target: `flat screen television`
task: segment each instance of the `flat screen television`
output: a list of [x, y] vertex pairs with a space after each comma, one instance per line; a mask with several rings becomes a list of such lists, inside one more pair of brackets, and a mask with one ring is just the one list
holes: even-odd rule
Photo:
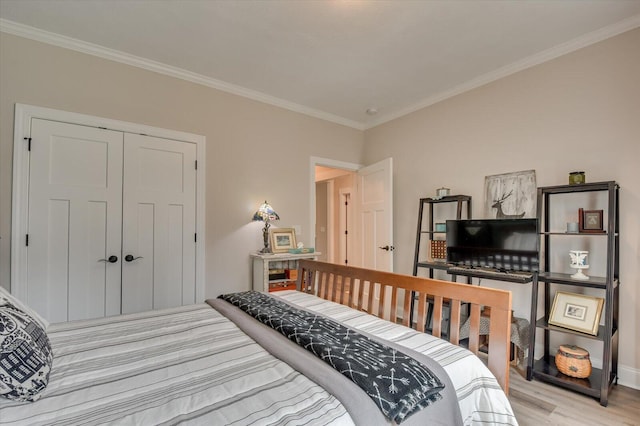
[[471, 219], [469, 220], [447, 220], [446, 227], [447, 262], [459, 266], [478, 268], [490, 268], [502, 271], [539, 271], [539, 246], [538, 219]]

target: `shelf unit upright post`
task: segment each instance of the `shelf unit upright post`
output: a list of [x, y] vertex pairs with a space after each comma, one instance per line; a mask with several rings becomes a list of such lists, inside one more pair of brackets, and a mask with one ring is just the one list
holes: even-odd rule
[[[413, 275], [417, 276], [420, 268], [428, 269], [429, 278], [433, 278], [435, 269], [447, 270], [449, 266], [443, 261], [436, 261], [425, 258], [422, 260], [420, 259], [423, 236], [427, 236], [429, 240], [434, 239], [435, 235], [440, 234], [445, 235], [445, 231], [435, 231], [434, 226], [434, 206], [438, 204], [447, 203], [457, 203], [456, 210], [456, 220], [462, 219], [463, 210], [466, 214], [466, 219], [471, 219], [472, 209], [472, 197], [467, 195], [451, 195], [438, 198], [421, 198], [419, 202], [419, 208], [413, 270]], [[425, 223], [424, 219], [425, 205], [428, 205], [428, 211], [427, 230], [424, 229]], [[410, 322], [413, 323], [414, 298], [411, 301]], [[466, 282], [471, 283], [471, 278], [469, 277]], [[466, 210], [464, 205], [466, 202]], [[455, 282], [455, 275], [453, 279]]]
[[[466, 219], [470, 219], [472, 209], [471, 196], [465, 195], [453, 195], [440, 198], [420, 198], [414, 260], [413, 275], [417, 276], [419, 268], [425, 268], [429, 269], [429, 277], [433, 279], [434, 273], [434, 269], [441, 269], [446, 270], [447, 266], [445, 262], [430, 261], [425, 259], [420, 261], [420, 250], [422, 243], [422, 237], [426, 235], [431, 240], [438, 234], [445, 234], [444, 230], [436, 232], [434, 229], [434, 205], [442, 203], [457, 203], [456, 218], [458, 220], [462, 219], [463, 205], [466, 202]], [[424, 217], [425, 205], [428, 205], [428, 211], [427, 230], [424, 229]]]
[[[538, 291], [536, 282], [532, 289], [530, 344], [527, 371], [527, 379], [537, 378], [599, 399], [601, 405], [606, 407], [612, 386], [618, 382], [618, 362], [619, 272], [619, 185], [613, 181], [603, 182], [555, 186], [538, 188], [537, 204], [538, 216], [543, 225], [541, 235], [544, 245], [544, 258], [543, 267], [539, 276], [539, 281], [544, 283], [544, 317], [537, 319]], [[605, 306], [603, 316], [605, 325], [600, 325], [595, 336], [548, 324], [552, 301], [551, 283], [557, 286], [564, 285], [598, 289], [604, 291]], [[571, 234], [561, 231], [550, 229], [551, 195], [592, 192], [605, 191], [607, 195], [607, 220], [602, 233], [585, 233]], [[569, 274], [553, 272], [550, 265], [552, 246], [551, 237], [562, 238], [561, 235], [577, 235], [581, 238], [606, 238], [606, 277], [590, 276], [590, 280], [576, 280]], [[560, 333], [576, 335], [602, 342], [602, 369], [593, 368], [589, 378], [579, 379], [566, 376], [559, 372], [555, 366], [554, 357], [549, 353], [550, 333]], [[536, 329], [544, 329], [544, 357], [537, 361], [534, 360]]]

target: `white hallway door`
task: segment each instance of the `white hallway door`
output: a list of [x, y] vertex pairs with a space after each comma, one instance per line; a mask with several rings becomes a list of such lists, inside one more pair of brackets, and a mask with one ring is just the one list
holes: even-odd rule
[[388, 158], [377, 163], [358, 169], [358, 195], [359, 201], [358, 206], [360, 217], [360, 244], [362, 255], [361, 266], [365, 268], [393, 272], [393, 199], [392, 184], [393, 168], [392, 158]]
[[27, 303], [52, 322], [82, 319], [195, 303], [195, 148], [192, 144], [85, 126], [38, 119], [32, 119], [32, 144], [29, 167], [29, 196], [27, 264]]

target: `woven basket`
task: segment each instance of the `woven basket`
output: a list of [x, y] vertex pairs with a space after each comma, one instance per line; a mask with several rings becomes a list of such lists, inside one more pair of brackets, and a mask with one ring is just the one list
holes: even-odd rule
[[568, 376], [578, 378], [587, 378], [591, 373], [592, 368], [588, 351], [575, 345], [560, 345], [557, 353], [555, 357], [555, 363], [558, 370], [562, 373]]

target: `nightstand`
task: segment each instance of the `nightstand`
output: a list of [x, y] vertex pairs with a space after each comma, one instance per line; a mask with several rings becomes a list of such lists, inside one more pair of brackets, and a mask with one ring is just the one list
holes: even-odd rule
[[253, 268], [253, 284], [252, 289], [256, 291], [269, 292], [267, 291], [296, 290], [296, 284], [298, 264], [298, 260], [303, 259], [311, 259], [315, 260], [321, 253], [315, 252], [314, 253], [294, 254], [287, 253], [277, 254], [273, 254], [251, 253]]

